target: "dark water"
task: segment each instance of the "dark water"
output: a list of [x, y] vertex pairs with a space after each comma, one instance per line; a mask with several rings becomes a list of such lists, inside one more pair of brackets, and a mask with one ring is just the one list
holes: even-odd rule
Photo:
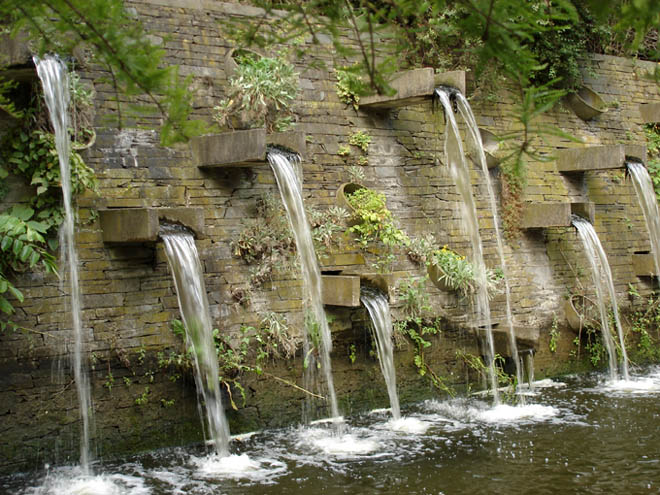
[[94, 466], [95, 473], [107, 473], [91, 479], [78, 478], [73, 468], [54, 469], [48, 474], [20, 476], [0, 480], [0, 490], [6, 493], [147, 494], [397, 494], [529, 493], [540, 494], [573, 493], [660, 493], [660, 369], [653, 369], [631, 386], [608, 387], [599, 382], [604, 376], [568, 377], [559, 382], [543, 382], [523, 407], [500, 406], [494, 409], [480, 399], [427, 402], [404, 409], [404, 431], [394, 431], [386, 411], [349, 419], [348, 435], [333, 438], [328, 424], [259, 433], [231, 444], [233, 456], [220, 460], [207, 457], [202, 448], [161, 450], [115, 463], [108, 462]]

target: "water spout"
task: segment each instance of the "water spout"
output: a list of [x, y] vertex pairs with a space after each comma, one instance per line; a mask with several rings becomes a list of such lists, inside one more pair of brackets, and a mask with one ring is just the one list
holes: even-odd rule
[[211, 320], [201, 264], [193, 236], [182, 228], [163, 226], [161, 234], [165, 246], [165, 250], [174, 281], [178, 300], [186, 331], [188, 347], [192, 346], [195, 370], [195, 378], [198, 394], [202, 395], [206, 410], [206, 421], [211, 439], [213, 440], [216, 452], [220, 456], [227, 456], [229, 452], [229, 429], [222, 403], [219, 385], [219, 372]]
[[[296, 173], [291, 155], [272, 148], [268, 153], [268, 160], [276, 178], [277, 183], [291, 228], [295, 239], [302, 272], [304, 286], [313, 321], [308, 327], [309, 338], [313, 341], [318, 339], [319, 353], [328, 392], [331, 417], [337, 421], [340, 417], [337, 402], [332, 372], [330, 355], [332, 348], [331, 336], [322, 302], [322, 289], [321, 274], [313, 244], [309, 224], [307, 220], [302, 197], [302, 182]], [[310, 352], [305, 348], [306, 355]]]
[[400, 419], [400, 408], [396, 385], [396, 375], [393, 356], [393, 346], [392, 337], [393, 333], [392, 320], [388, 300], [382, 292], [364, 286], [361, 290], [361, 301], [367, 309], [372, 321], [376, 338], [377, 349], [380, 367], [385, 380], [393, 419], [396, 420]]
[[[623, 360], [622, 369], [624, 381], [629, 379], [629, 370], [628, 357], [626, 352], [614, 286], [610, 267], [604, 249], [592, 224], [579, 216], [573, 215], [572, 223], [577, 230], [592, 270], [592, 278], [596, 292], [601, 323], [601, 329], [609, 360], [609, 374], [612, 381], [617, 380], [617, 362], [615, 345], [610, 328], [605, 298], [605, 291], [608, 290], [616, 327], [618, 332], [620, 347]], [[602, 283], [605, 278], [605, 284]]]
[[78, 270], [78, 259], [75, 246], [74, 229], [74, 214], [71, 195], [70, 148], [68, 105], [70, 100], [69, 89], [69, 78], [65, 64], [58, 57], [46, 56], [43, 60], [35, 56], [34, 60], [43, 88], [44, 96], [55, 135], [55, 144], [60, 167], [61, 181], [65, 214], [60, 233], [62, 254], [68, 270], [72, 324], [74, 343], [72, 355], [72, 363], [82, 423], [80, 445], [80, 464], [85, 473], [89, 472], [90, 452], [90, 423], [93, 418], [93, 412], [88, 375], [86, 353], [84, 347], [82, 331], [81, 298]]
[[465, 229], [469, 236], [472, 248], [472, 258], [475, 268], [475, 277], [477, 284], [477, 291], [475, 296], [476, 310], [479, 317], [485, 321], [486, 339], [486, 358], [490, 385], [493, 395], [495, 405], [499, 404], [499, 398], [494, 360], [494, 344], [487, 288], [487, 273], [483, 255], [483, 248], [478, 226], [476, 206], [472, 193], [469, 172], [458, 127], [454, 116], [449, 94], [441, 90], [436, 90], [435, 94], [444, 108], [447, 125], [444, 149], [451, 173], [462, 199], [461, 205], [462, 211], [461, 217], [463, 221]]

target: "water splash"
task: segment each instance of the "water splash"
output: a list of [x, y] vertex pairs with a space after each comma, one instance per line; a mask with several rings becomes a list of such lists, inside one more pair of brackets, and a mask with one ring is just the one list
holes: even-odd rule
[[181, 229], [165, 227], [161, 233], [169, 265], [174, 279], [179, 306], [185, 326], [188, 346], [192, 346], [195, 370], [195, 379], [198, 393], [203, 397], [206, 408], [206, 415], [208, 430], [218, 456], [223, 457], [229, 455], [229, 430], [222, 403], [218, 377], [219, 372], [211, 320], [201, 264], [193, 236]]
[[655, 268], [655, 272], [656, 276], [660, 277], [660, 213], [656, 196], [653, 184], [647, 169], [643, 164], [636, 162], [627, 162], [626, 164], [632, 178], [637, 197], [645, 219], [649, 235]]
[[497, 250], [505, 288], [505, 303], [508, 341], [510, 354], [515, 365], [517, 384], [523, 384], [523, 379], [522, 372], [513, 323], [511, 299], [511, 292], [507, 274], [507, 270], [501, 233], [499, 227], [499, 217], [497, 211], [496, 199], [493, 187], [491, 182], [482, 140], [473, 112], [466, 98], [457, 90], [455, 96], [458, 108], [467, 126], [473, 147], [476, 151], [482, 169], [483, 175], [487, 188], [490, 207], [493, 218]]
[[454, 116], [450, 94], [454, 97], [456, 90], [436, 89], [435, 94], [443, 106], [447, 123], [444, 148], [450, 171], [462, 199], [461, 205], [462, 211], [461, 217], [463, 221], [465, 229], [469, 236], [472, 248], [472, 258], [475, 268], [475, 277], [477, 285], [477, 291], [475, 295], [476, 310], [479, 317], [485, 321], [486, 341], [486, 357], [490, 387], [492, 391], [495, 405], [499, 404], [499, 396], [496, 376], [494, 366], [494, 344], [487, 288], [487, 274], [483, 254], [483, 248], [479, 230], [476, 206], [472, 193], [468, 167], [463, 149], [462, 142], [456, 121]]
[[74, 234], [74, 215], [71, 194], [70, 147], [68, 107], [70, 101], [68, 72], [64, 63], [58, 57], [48, 56], [42, 59], [35, 55], [34, 60], [43, 88], [44, 96], [55, 135], [55, 144], [59, 162], [65, 214], [60, 233], [61, 247], [68, 272], [72, 326], [74, 337], [72, 360], [73, 371], [79, 402], [80, 415], [82, 421], [80, 445], [80, 463], [84, 472], [89, 472], [90, 452], [90, 423], [93, 418], [93, 412], [88, 373], [88, 368], [82, 333], [81, 292], [79, 283], [78, 262]]
[[[340, 418], [333, 379], [330, 355], [332, 348], [331, 336], [322, 302], [322, 293], [321, 274], [313, 244], [309, 224], [307, 220], [302, 197], [302, 182], [295, 172], [291, 155], [274, 149], [269, 151], [267, 157], [275, 176], [281, 196], [296, 243], [306, 295], [311, 311], [311, 315], [314, 321], [312, 325], [314, 329], [318, 328], [318, 335], [312, 330], [310, 337], [312, 341], [318, 340], [319, 353], [328, 391], [331, 418]], [[305, 354], [309, 355], [309, 351], [305, 348]]]
[[[623, 334], [613, 282], [611, 271], [604, 249], [592, 224], [579, 216], [573, 215], [572, 222], [578, 232], [592, 269], [592, 278], [596, 292], [601, 323], [601, 329], [609, 360], [609, 374], [612, 381], [617, 380], [617, 361], [615, 345], [610, 328], [607, 308], [605, 302], [605, 290], [608, 291], [616, 328], [618, 332], [621, 353], [623, 358], [622, 371], [625, 380], [629, 380], [629, 370], [628, 357], [626, 352]], [[603, 275], [605, 280], [603, 285]]]
[[384, 294], [377, 290], [364, 287], [361, 290], [361, 301], [368, 311], [372, 321], [376, 338], [377, 349], [380, 367], [385, 380], [393, 419], [397, 420], [401, 418], [399, 402], [396, 386], [396, 374], [394, 365], [392, 335], [393, 335], [392, 320], [388, 301]]

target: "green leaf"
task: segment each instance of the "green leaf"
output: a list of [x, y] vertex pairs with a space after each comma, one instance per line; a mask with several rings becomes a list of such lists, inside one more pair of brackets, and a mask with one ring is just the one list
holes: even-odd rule
[[0, 278], [0, 293], [4, 293], [7, 291], [9, 284], [9, 282], [5, 279]]
[[7, 314], [11, 314], [15, 311], [13, 306], [12, 305], [4, 296], [0, 296], [0, 311], [1, 311]]
[[24, 245], [20, 253], [19, 258], [21, 262], [25, 263], [28, 259], [30, 255], [33, 251], [32, 247], [29, 245]]
[[9, 284], [8, 288], [11, 293], [22, 303], [24, 301], [24, 297], [21, 291], [15, 287], [11, 284]]
[[0, 243], [0, 247], [3, 251], [7, 251], [8, 248], [12, 245], [13, 241], [13, 239], [7, 236], [5, 236]]
[[34, 213], [33, 209], [27, 206], [23, 205], [16, 205], [10, 210], [10, 214], [18, 218], [23, 221], [28, 221], [32, 217]]

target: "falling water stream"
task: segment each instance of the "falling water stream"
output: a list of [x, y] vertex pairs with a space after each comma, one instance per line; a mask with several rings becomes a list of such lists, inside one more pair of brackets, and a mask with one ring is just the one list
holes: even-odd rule
[[632, 178], [637, 197], [645, 219], [649, 233], [651, 247], [655, 268], [655, 272], [656, 276], [660, 277], [660, 215], [658, 203], [651, 178], [645, 166], [640, 163], [631, 161], [626, 163], [629, 171]]
[[[629, 381], [628, 361], [618, 309], [611, 271], [606, 255], [595, 230], [590, 222], [578, 216], [574, 215], [571, 223], [576, 227], [592, 269], [592, 278], [596, 292], [601, 323], [601, 329], [609, 360], [609, 372], [610, 380], [615, 381], [617, 377], [617, 361], [615, 344], [610, 330], [605, 291], [607, 290], [609, 296], [616, 327], [614, 331], [618, 331], [621, 353], [623, 358], [622, 371], [624, 380]], [[605, 284], [602, 283], [605, 278]]]
[[399, 402], [396, 385], [396, 376], [393, 355], [393, 344], [392, 337], [393, 333], [392, 322], [389, 306], [389, 302], [383, 293], [374, 289], [363, 287], [361, 290], [361, 301], [368, 311], [372, 321], [376, 338], [377, 349], [380, 366], [383, 376], [385, 380], [393, 419], [397, 420], [401, 418]]
[[476, 309], [479, 318], [485, 321], [486, 343], [486, 357], [489, 379], [495, 405], [499, 404], [499, 397], [496, 376], [494, 366], [494, 345], [487, 286], [487, 277], [486, 268], [483, 256], [483, 248], [478, 225], [476, 205], [472, 193], [468, 167], [463, 149], [462, 141], [454, 115], [450, 95], [443, 89], [437, 89], [435, 93], [443, 107], [447, 124], [444, 149], [451, 173], [462, 199], [461, 206], [462, 210], [461, 217], [472, 246], [472, 258], [475, 268], [475, 275], [477, 290], [475, 297]]
[[334, 386], [330, 355], [332, 348], [331, 336], [322, 302], [322, 293], [321, 274], [313, 244], [309, 224], [307, 220], [302, 197], [302, 183], [296, 172], [291, 155], [273, 149], [268, 152], [268, 160], [274, 173], [281, 196], [296, 243], [306, 294], [314, 322], [314, 328], [318, 328], [318, 336], [312, 331], [309, 337], [312, 341], [318, 339], [322, 370], [324, 374], [328, 390], [330, 411], [331, 418], [336, 419], [340, 418]]
[[177, 296], [186, 331], [188, 346], [192, 346], [195, 369], [195, 379], [198, 393], [202, 396], [206, 409], [206, 417], [209, 434], [214, 443], [216, 453], [222, 457], [229, 455], [229, 429], [222, 403], [219, 385], [219, 370], [213, 335], [213, 331], [201, 264], [193, 236], [182, 228], [163, 226], [161, 230], [161, 237], [164, 242], [166, 254], [175, 284]]
[[88, 473], [90, 459], [90, 423], [93, 413], [89, 383], [86, 353], [84, 348], [81, 309], [81, 293], [79, 284], [78, 261], [74, 236], [74, 214], [71, 195], [70, 147], [68, 107], [70, 98], [68, 73], [65, 65], [58, 57], [48, 56], [42, 59], [35, 56], [34, 61], [43, 87], [44, 95], [55, 137], [55, 144], [60, 167], [61, 181], [65, 214], [60, 234], [61, 247], [68, 272], [68, 279], [70, 287], [70, 302], [74, 342], [72, 354], [72, 363], [75, 383], [79, 400], [79, 406], [82, 423], [80, 445], [80, 464], [83, 472]]
[[466, 124], [473, 147], [476, 151], [482, 169], [483, 175], [487, 188], [490, 207], [493, 219], [498, 256], [499, 256], [505, 290], [505, 299], [506, 319], [508, 334], [509, 350], [515, 365], [517, 384], [523, 384], [522, 368], [519, 356], [513, 323], [510, 288], [508, 279], [502, 239], [500, 232], [495, 193], [491, 182], [486, 160], [482, 139], [472, 110], [467, 100], [460, 92], [456, 92], [456, 99], [458, 108]]

